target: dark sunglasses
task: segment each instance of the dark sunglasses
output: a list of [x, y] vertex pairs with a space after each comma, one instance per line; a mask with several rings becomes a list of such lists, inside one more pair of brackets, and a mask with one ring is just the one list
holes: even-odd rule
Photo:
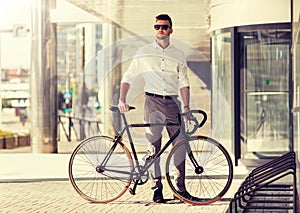
[[166, 30], [171, 26], [167, 25], [160, 25], [156, 24], [155, 26], [154, 24], [154, 29], [156, 30], [160, 30], [158, 29], [162, 28], [162, 30]]

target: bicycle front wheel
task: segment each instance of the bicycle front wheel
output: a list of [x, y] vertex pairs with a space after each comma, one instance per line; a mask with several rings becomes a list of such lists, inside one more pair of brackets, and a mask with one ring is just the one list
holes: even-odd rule
[[[169, 185], [175, 196], [187, 203], [194, 205], [206, 205], [214, 202], [220, 199], [228, 190], [231, 184], [233, 176], [233, 167], [231, 159], [227, 151], [220, 143], [213, 139], [205, 136], [193, 136], [187, 141], [183, 141], [174, 146], [169, 155], [166, 162], [166, 178]], [[182, 188], [188, 192], [183, 194], [178, 192], [183, 190]], [[196, 162], [200, 167], [194, 167]]]
[[129, 151], [123, 143], [119, 142], [115, 143], [112, 138], [104, 136], [95, 136], [85, 140], [76, 147], [71, 156], [69, 163], [69, 178], [74, 188], [79, 195], [85, 199], [93, 202], [102, 203], [107, 203], [115, 200], [125, 193], [125, 192], [129, 187], [132, 180], [133, 162]]

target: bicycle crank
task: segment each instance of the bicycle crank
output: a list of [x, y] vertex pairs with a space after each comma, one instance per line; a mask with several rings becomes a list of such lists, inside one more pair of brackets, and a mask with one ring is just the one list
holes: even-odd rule
[[149, 177], [149, 171], [147, 170], [143, 171], [143, 166], [136, 166], [135, 169], [136, 175], [133, 179], [133, 182], [136, 183], [138, 184], [136, 185], [142, 185], [146, 183], [148, 181]]
[[147, 182], [149, 178], [149, 174], [148, 170], [143, 171], [144, 166], [136, 166], [135, 169], [135, 174], [136, 174], [134, 178], [133, 179], [133, 183], [134, 183], [133, 187], [129, 189], [130, 194], [134, 195], [136, 194], [135, 190], [136, 192], [137, 185], [142, 185], [146, 183]]

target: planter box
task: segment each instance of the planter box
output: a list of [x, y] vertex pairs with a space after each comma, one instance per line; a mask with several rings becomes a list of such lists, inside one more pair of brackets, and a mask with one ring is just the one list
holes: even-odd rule
[[7, 149], [12, 149], [16, 147], [16, 137], [14, 136], [8, 136], [4, 137], [4, 148]]
[[31, 144], [31, 136], [30, 135], [26, 135], [27, 141], [27, 146], [30, 146]]
[[4, 137], [0, 137], [0, 149], [3, 149], [4, 147]]
[[28, 135], [20, 135], [22, 136], [17, 136], [18, 146], [22, 147], [25, 146], [29, 146], [30, 144], [30, 136]]

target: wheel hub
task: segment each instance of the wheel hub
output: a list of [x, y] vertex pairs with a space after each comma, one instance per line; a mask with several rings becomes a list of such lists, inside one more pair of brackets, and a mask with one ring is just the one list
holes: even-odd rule
[[202, 174], [204, 170], [203, 167], [199, 166], [200, 167], [195, 168], [195, 173], [198, 174]]
[[96, 169], [97, 172], [99, 173], [103, 173], [104, 171], [101, 166], [97, 166]]

